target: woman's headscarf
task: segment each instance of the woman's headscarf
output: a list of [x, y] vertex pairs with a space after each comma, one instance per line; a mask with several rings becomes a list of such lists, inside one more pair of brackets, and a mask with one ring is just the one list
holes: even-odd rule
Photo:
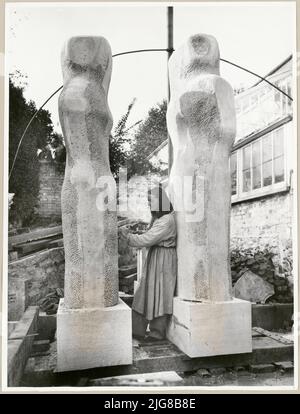
[[168, 214], [173, 211], [173, 207], [166, 193], [161, 184], [158, 184], [160, 185], [154, 187], [150, 190], [147, 193], [159, 200], [159, 206], [158, 210], [156, 209], [152, 209], [152, 206], [150, 205], [151, 212], [152, 218], [150, 226], [150, 228], [154, 221], [154, 220], [159, 218], [166, 214]]

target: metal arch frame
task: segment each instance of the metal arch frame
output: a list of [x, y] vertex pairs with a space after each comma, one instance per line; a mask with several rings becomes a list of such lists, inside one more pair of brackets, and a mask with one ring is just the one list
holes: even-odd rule
[[[34, 114], [28, 123], [20, 139], [9, 174], [8, 182], [9, 181], [16, 161], [20, 147], [22, 143], [24, 137], [30, 125], [37, 115], [50, 100], [54, 96], [63, 88], [63, 85], [50, 95], [50, 96]], [[225, 59], [220, 58], [220, 61], [222, 61], [236, 67], [249, 73], [259, 78], [264, 81], [284, 95], [293, 102], [293, 98], [283, 91], [281, 89], [265, 78], [241, 66], [229, 61]], [[142, 49], [130, 51], [122, 52], [111, 56], [116, 57], [124, 55], [137, 53], [148, 52], [168, 52], [169, 56], [175, 51], [171, 48], [166, 49]]]

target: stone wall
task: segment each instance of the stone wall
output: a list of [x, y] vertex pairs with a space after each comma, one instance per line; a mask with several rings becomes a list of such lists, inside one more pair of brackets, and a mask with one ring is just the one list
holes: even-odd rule
[[50, 160], [39, 160], [39, 178], [40, 184], [39, 197], [38, 214], [39, 218], [44, 219], [53, 218], [51, 219], [61, 220], [61, 191], [64, 178], [65, 164], [57, 162]]
[[[39, 301], [48, 293], [50, 288], [64, 287], [64, 273], [65, 269], [64, 256], [64, 251], [62, 247], [42, 251], [12, 262], [8, 263], [8, 291], [9, 299], [8, 320], [16, 320], [16, 315], [21, 316], [27, 306], [33, 305], [37, 305]], [[18, 300], [19, 296], [15, 290], [21, 287], [23, 281], [25, 286], [24, 291], [25, 298], [22, 294], [22, 301]]]
[[240, 203], [232, 204], [231, 215], [231, 237], [232, 265], [232, 277], [234, 282], [238, 279], [246, 268], [248, 268], [274, 285], [276, 294], [275, 295], [276, 301], [283, 302], [291, 301], [292, 268], [293, 264], [292, 239], [292, 208], [292, 189], [290, 191], [279, 193], [254, 200], [244, 201]]
[[231, 213], [231, 247], [241, 249], [258, 247], [262, 249], [266, 247], [271, 248], [273, 252], [277, 254], [282, 261], [284, 257], [292, 257], [291, 241], [292, 239], [292, 191], [280, 193], [254, 200], [244, 201], [240, 203], [232, 204]]

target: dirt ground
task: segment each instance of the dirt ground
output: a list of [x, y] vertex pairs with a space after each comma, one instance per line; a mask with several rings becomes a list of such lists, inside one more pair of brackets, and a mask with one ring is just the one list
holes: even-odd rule
[[203, 377], [196, 373], [184, 374], [179, 373], [179, 375], [183, 377], [184, 386], [243, 386], [241, 387], [250, 386], [261, 386], [272, 387], [293, 386], [294, 382], [294, 376], [293, 372], [283, 373], [279, 371], [265, 373], [255, 374], [246, 370], [240, 372], [228, 371], [220, 375], [214, 375]]

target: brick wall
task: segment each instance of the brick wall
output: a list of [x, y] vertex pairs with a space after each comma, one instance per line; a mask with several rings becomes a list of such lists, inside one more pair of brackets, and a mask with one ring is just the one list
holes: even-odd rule
[[51, 218], [61, 220], [61, 190], [64, 178], [65, 164], [52, 161], [44, 160], [40, 160], [39, 167], [39, 176], [40, 184], [39, 199], [38, 214], [40, 218], [44, 219]]
[[246, 201], [232, 205], [231, 212], [231, 247], [243, 249], [248, 248], [254, 248], [258, 247], [262, 249], [266, 247], [271, 249], [283, 259], [284, 256], [291, 255], [292, 227], [292, 191], [274, 194], [260, 199]]

